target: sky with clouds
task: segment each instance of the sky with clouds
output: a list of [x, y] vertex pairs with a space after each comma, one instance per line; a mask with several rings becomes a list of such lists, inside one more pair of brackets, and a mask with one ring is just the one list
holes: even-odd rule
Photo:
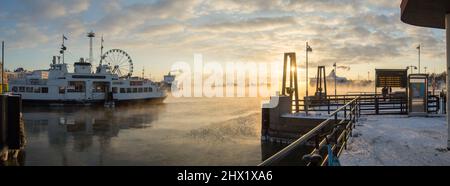
[[[52, 56], [58, 54], [62, 34], [68, 36], [66, 62], [74, 62], [80, 57], [88, 57], [88, 40], [85, 36], [91, 29], [99, 36], [103, 35], [105, 39], [105, 49], [119, 48], [128, 52], [133, 59], [135, 70], [140, 74], [142, 68], [155, 79], [159, 79], [170, 70], [172, 64], [178, 61], [192, 62], [194, 53], [203, 54], [204, 62], [282, 62], [283, 52], [297, 52], [297, 58], [301, 67], [300, 73], [304, 73], [305, 51], [305, 42], [308, 41], [314, 51], [310, 54], [310, 69], [315, 69], [318, 64], [330, 66], [335, 62], [342, 67], [337, 73], [352, 78], [367, 78], [367, 71], [373, 73], [375, 68], [404, 68], [409, 65], [417, 65], [417, 44], [422, 44], [422, 68], [426, 66], [429, 72], [441, 72], [445, 70], [445, 43], [443, 30], [416, 27], [400, 22], [400, 0], [234, 0], [42, 0], [2, 0], [0, 8], [0, 40], [6, 41], [6, 68], [11, 69], [22, 67], [29, 69], [47, 69]], [[94, 47], [95, 57], [100, 55], [100, 40], [97, 36]]]

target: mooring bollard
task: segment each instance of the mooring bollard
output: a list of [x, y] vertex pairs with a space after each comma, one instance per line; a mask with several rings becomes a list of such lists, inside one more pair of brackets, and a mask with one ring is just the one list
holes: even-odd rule
[[263, 108], [262, 111], [262, 121], [261, 134], [261, 138], [262, 140], [266, 140], [269, 136], [270, 122], [270, 109], [268, 108]]
[[7, 119], [8, 123], [7, 128], [7, 140], [8, 148], [11, 149], [21, 149], [24, 142], [24, 137], [23, 130], [21, 130], [21, 109], [21, 100], [20, 96], [8, 96], [8, 108], [7, 112], [8, 116]]
[[378, 115], [379, 113], [379, 101], [376, 95], [375, 98], [375, 114]]
[[0, 95], [0, 158], [2, 158], [1, 154], [2, 155], [3, 155], [5, 150], [6, 150], [7, 145], [6, 144], [6, 106], [6, 96], [4, 96]]
[[19, 153], [24, 147], [26, 142], [25, 135], [24, 123], [22, 118], [21, 97], [16, 95], [0, 95], [1, 115], [0, 124], [0, 161], [6, 161], [9, 159], [16, 159]]

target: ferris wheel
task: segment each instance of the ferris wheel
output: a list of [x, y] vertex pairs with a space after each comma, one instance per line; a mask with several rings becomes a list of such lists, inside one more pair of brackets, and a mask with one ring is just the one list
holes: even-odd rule
[[109, 65], [112, 73], [117, 75], [121, 78], [124, 78], [131, 77], [133, 73], [133, 63], [131, 58], [128, 53], [120, 49], [111, 49], [106, 52], [102, 57], [102, 63]]

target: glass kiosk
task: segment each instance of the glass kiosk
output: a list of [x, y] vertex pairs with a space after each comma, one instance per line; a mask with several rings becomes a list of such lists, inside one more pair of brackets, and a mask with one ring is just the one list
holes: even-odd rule
[[408, 77], [408, 115], [411, 116], [426, 116], [428, 112], [428, 75], [426, 74], [410, 74]]

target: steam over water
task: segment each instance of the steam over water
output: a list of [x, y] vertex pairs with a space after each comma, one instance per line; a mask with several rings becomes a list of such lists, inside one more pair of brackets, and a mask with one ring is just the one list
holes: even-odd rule
[[[98, 107], [24, 107], [23, 111], [28, 141], [22, 163], [26, 165], [256, 165], [261, 161], [262, 153], [260, 137], [261, 117], [261, 101], [269, 98], [177, 98], [169, 97], [160, 105], [149, 103], [110, 109]], [[335, 90], [330, 85], [329, 94]], [[352, 91], [348, 87], [341, 90]], [[362, 91], [359, 87], [356, 91]], [[315, 91], [311, 89], [311, 94]]]

